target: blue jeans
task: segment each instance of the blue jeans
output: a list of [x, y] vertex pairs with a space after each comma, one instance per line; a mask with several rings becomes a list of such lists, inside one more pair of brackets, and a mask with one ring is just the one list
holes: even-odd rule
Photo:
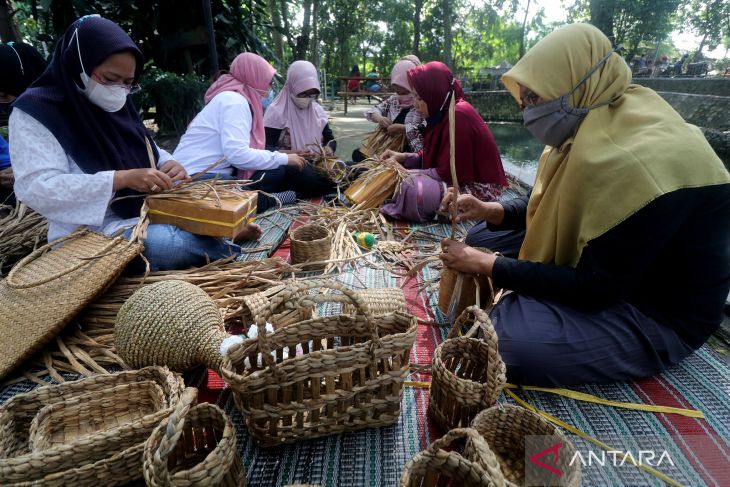
[[[201, 266], [211, 261], [240, 254], [240, 247], [225, 239], [207, 236], [196, 235], [167, 224], [152, 224], [148, 227], [143, 254], [149, 262], [151, 271], [185, 269], [196, 266]], [[144, 271], [144, 264], [141, 258], [136, 258], [128, 267], [129, 271], [137, 273]], [[124, 234], [128, 239], [131, 234], [131, 229]]]

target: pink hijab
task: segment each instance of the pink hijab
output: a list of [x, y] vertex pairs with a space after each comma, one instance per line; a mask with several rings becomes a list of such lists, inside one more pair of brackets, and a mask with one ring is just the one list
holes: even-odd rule
[[221, 76], [211, 85], [205, 94], [204, 100], [207, 105], [217, 94], [226, 91], [233, 91], [239, 93], [247, 99], [252, 112], [252, 125], [250, 147], [257, 149], [265, 149], [265, 133], [263, 119], [262, 99], [269, 91], [271, 82], [276, 71], [264, 58], [252, 53], [241, 53], [233, 61], [230, 66], [229, 73]]
[[323, 130], [328, 121], [327, 115], [322, 107], [313, 100], [306, 109], [300, 109], [291, 99], [299, 94], [312, 88], [321, 91], [317, 70], [314, 65], [307, 61], [300, 60], [291, 64], [287, 73], [287, 79], [282, 90], [267, 109], [264, 118], [264, 126], [276, 129], [288, 128], [290, 133], [292, 149], [297, 150], [303, 150], [308, 144], [321, 143]]
[[410, 69], [420, 65], [420, 61], [415, 55], [410, 55], [398, 61], [394, 66], [391, 73], [391, 85], [396, 84], [403, 88], [413, 91], [407, 76], [407, 71]]

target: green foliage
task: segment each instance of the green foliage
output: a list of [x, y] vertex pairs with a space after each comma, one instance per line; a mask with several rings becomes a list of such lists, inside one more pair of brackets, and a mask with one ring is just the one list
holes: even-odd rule
[[167, 135], [171, 134], [182, 135], [190, 122], [203, 107], [203, 96], [209, 85], [206, 79], [198, 75], [192, 74], [179, 74], [153, 69], [145, 75], [141, 81], [142, 90], [133, 96], [136, 107], [146, 113], [155, 108], [155, 119], [162, 134]]
[[730, 45], [730, 3], [726, 0], [691, 0], [683, 5], [680, 10], [685, 30], [690, 30], [702, 38], [701, 43], [697, 50], [698, 56], [705, 45], [713, 49], [724, 43], [726, 46]]

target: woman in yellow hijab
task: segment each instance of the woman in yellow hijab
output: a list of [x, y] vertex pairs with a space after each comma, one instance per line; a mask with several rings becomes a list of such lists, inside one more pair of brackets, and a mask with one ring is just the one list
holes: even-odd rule
[[[631, 71], [598, 28], [585, 24], [573, 24], [557, 30], [545, 37], [503, 76], [503, 82], [523, 110], [524, 126], [545, 145], [531, 196], [503, 203], [482, 203], [464, 194], [456, 203], [460, 220], [485, 220], [468, 235], [466, 244], [444, 239], [441, 258], [452, 269], [490, 275], [496, 286], [512, 290], [491, 312], [511, 381], [540, 385], [564, 385], [592, 382], [610, 382], [655, 374], [698, 349], [722, 323], [724, 304], [730, 290], [730, 176], [697, 127], [689, 125], [653, 90], [631, 84]], [[468, 245], [485, 246], [501, 252], [502, 256], [484, 255]], [[454, 199], [448, 194], [442, 205], [449, 206]]]

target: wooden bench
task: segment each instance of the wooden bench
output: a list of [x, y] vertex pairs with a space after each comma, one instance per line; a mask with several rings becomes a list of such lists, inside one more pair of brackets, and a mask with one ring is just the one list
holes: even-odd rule
[[392, 95], [397, 94], [394, 92], [370, 92], [366, 90], [355, 92], [342, 91], [336, 93], [337, 96], [344, 99], [344, 113], [347, 114], [348, 101], [349, 97], [373, 97], [381, 101], [382, 101]]

